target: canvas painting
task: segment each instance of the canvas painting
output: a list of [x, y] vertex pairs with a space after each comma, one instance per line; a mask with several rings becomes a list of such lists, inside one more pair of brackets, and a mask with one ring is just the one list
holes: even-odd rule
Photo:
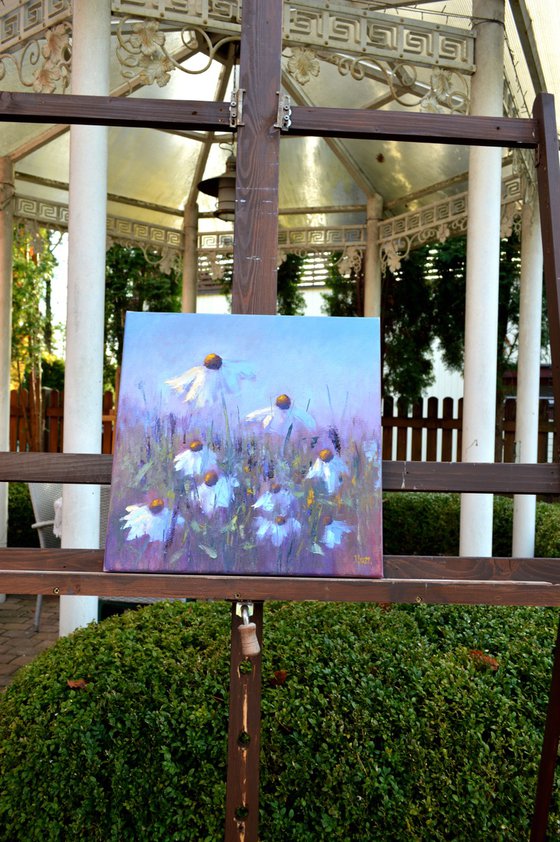
[[127, 313], [105, 561], [107, 571], [161, 572], [293, 576], [376, 577], [382, 576], [379, 323], [377, 319], [144, 313]]

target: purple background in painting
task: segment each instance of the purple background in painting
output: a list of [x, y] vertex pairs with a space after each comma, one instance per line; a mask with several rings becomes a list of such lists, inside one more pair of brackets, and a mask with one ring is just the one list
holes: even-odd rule
[[[127, 316], [105, 567], [109, 570], [317, 575], [380, 576], [382, 572], [380, 446], [380, 389], [379, 326], [377, 319], [131, 313]], [[194, 409], [165, 382], [194, 367], [199, 367], [208, 353], [220, 354], [225, 364], [232, 361], [251, 366], [255, 378], [239, 380], [239, 390], [201, 409]], [[218, 474], [237, 477], [231, 503], [207, 517], [193, 498], [202, 476], [185, 477], [173, 469], [173, 458], [194, 438], [200, 438], [219, 459]], [[280, 512], [252, 508], [274, 480], [263, 463], [283, 454], [290, 456], [289, 470], [276, 468], [282, 482], [295, 496], [284, 515], [287, 523], [301, 524], [276, 546], [272, 540], [273, 528], [261, 521], [265, 535], [258, 535], [256, 517], [272, 520]], [[278, 394], [289, 394], [294, 409], [310, 413], [317, 425], [313, 432], [295, 425], [286, 444], [281, 436], [266, 435], [259, 424], [248, 425], [243, 419], [249, 412], [271, 406]], [[146, 507], [154, 497], [161, 498], [173, 519], [170, 535], [148, 534], [129, 540], [132, 530], [126, 530], [127, 506]], [[307, 479], [307, 473], [324, 447], [329, 447], [349, 471], [340, 474], [341, 486], [328, 493], [321, 478]], [[332, 547], [324, 541], [323, 520], [329, 517], [350, 527]], [[249, 452], [255, 439], [262, 448], [261, 459]]]

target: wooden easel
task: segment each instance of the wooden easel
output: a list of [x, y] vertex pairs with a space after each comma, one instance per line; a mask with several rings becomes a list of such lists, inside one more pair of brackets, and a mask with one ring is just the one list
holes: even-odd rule
[[[552, 360], [556, 426], [560, 430], [560, 177], [553, 97], [543, 93], [537, 98], [532, 119], [477, 117], [285, 106], [279, 100], [283, 5], [281, 0], [244, 0], [240, 55], [240, 88], [245, 93], [236, 126], [231, 129], [228, 103], [158, 101], [146, 99], [1, 93], [0, 121], [138, 126], [175, 129], [234, 130], [237, 134], [237, 202], [234, 259], [233, 312], [267, 314], [275, 313], [279, 150], [280, 136], [304, 135], [532, 148], [536, 150]], [[258, 793], [260, 690], [260, 655], [251, 659], [252, 669], [240, 670], [239, 621], [234, 606], [241, 601], [253, 602], [260, 641], [262, 637], [262, 604], [264, 600], [319, 600], [560, 606], [560, 573], [557, 559], [386, 557], [384, 580], [293, 579], [270, 577], [103, 574], [101, 550], [0, 550], [0, 592], [157, 596], [227, 599], [233, 603], [226, 840], [256, 842], [258, 833]], [[560, 469], [557, 453], [555, 465], [531, 465], [383, 463], [383, 489], [398, 490], [559, 494]], [[112, 458], [92, 455], [0, 453], [0, 481], [44, 481], [72, 483], [110, 483]], [[545, 837], [560, 731], [560, 655], [557, 643], [531, 840], [541, 842]]]

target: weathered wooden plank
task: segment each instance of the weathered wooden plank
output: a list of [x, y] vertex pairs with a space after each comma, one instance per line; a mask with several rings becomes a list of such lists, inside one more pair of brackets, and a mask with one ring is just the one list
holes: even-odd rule
[[[248, 842], [258, 839], [259, 774], [262, 653], [246, 657], [242, 651], [239, 629], [243, 620], [236, 615], [235, 605], [232, 606], [229, 713], [228, 732], [228, 772], [227, 776], [225, 842]], [[261, 647], [263, 639], [263, 602], [255, 602], [253, 616], [249, 619], [255, 623], [257, 638]], [[252, 669], [240, 669], [242, 662], [246, 667], [249, 661]]]
[[536, 581], [507, 581], [403, 579], [360, 580], [356, 579], [341, 579], [216, 576], [212, 577], [153, 574], [81, 573], [70, 571], [5, 571], [0, 568], [0, 588], [3, 592], [66, 595], [80, 595], [154, 597], [237, 600], [268, 600], [409, 603], [560, 606], [560, 584]]
[[[419, 491], [490, 492], [506, 494], [560, 494], [560, 465], [554, 463], [524, 464], [469, 463], [394, 461], [383, 460], [382, 482], [384, 491]], [[59, 482], [73, 484], [111, 484], [112, 456], [99, 454], [74, 454], [16, 453], [0, 452], [0, 481], [12, 481]]]
[[[385, 579], [456, 580], [472, 579], [483, 581], [542, 582], [560, 585], [560, 558], [522, 558], [397, 555], [384, 555]], [[17, 571], [42, 572], [102, 573], [103, 550], [74, 549], [0, 548], [0, 571], [5, 572]], [[183, 584], [216, 577], [202, 577], [195, 575], [170, 574], [164, 579], [180, 580]], [[137, 574], [152, 581], [162, 577], [158, 574]], [[230, 582], [232, 578], [255, 581], [257, 577], [243, 577], [223, 576]], [[285, 577], [275, 577], [282, 582], [286, 581]], [[320, 579], [310, 579], [314, 583]], [[117, 574], [105, 574], [110, 577]], [[328, 582], [337, 582], [335, 578]]]
[[401, 462], [384, 460], [382, 468], [382, 482], [384, 491], [417, 491], [490, 492], [506, 494], [517, 493], [556, 494], [560, 493], [560, 465], [549, 463], [545, 464], [465, 463]]
[[15, 453], [0, 452], [0, 481], [23, 482], [58, 482], [74, 484], [111, 484], [112, 456], [99, 454], [42, 453], [20, 452]]
[[462, 115], [425, 114], [416, 112], [399, 112], [295, 106], [291, 108], [291, 125], [286, 136], [321, 136], [355, 138], [364, 138], [414, 142], [525, 148], [534, 148], [537, 144], [538, 129], [536, 120], [531, 119], [466, 116]]
[[280, 131], [276, 126], [278, 106], [278, 92], [281, 86], [282, 18], [282, 2], [260, 3], [246, 3], [243, 8], [243, 24], [240, 61], [240, 88], [244, 91], [243, 118], [238, 130], [237, 143], [236, 204], [234, 227], [234, 257], [232, 299], [232, 312], [240, 314], [276, 314], [277, 282], [279, 148]]
[[[560, 170], [554, 101], [554, 96], [542, 92], [536, 98], [534, 108], [534, 116], [537, 120], [539, 145], [536, 165], [538, 186], [543, 248], [544, 270], [550, 340], [552, 374], [556, 430], [560, 421], [560, 233], [558, 229], [560, 217]], [[555, 447], [554, 457], [557, 462], [560, 456]]]
[[224, 102], [145, 99], [80, 95], [71, 95], [0, 92], [0, 122], [53, 123], [155, 128], [194, 129], [206, 131], [231, 130], [229, 126], [229, 104]]

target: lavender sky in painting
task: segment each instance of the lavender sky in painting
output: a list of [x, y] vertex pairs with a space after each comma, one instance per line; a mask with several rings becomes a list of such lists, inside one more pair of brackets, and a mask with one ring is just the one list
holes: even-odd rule
[[161, 405], [180, 414], [184, 409], [183, 399], [166, 385], [166, 381], [203, 362], [207, 353], [217, 353], [225, 360], [246, 361], [255, 369], [255, 379], [242, 384], [239, 394], [233, 399], [241, 416], [272, 403], [279, 394], [288, 393], [298, 408], [308, 409], [320, 425], [348, 422], [348, 406], [354, 415], [372, 419], [372, 433], [380, 408], [372, 404], [379, 392], [380, 363], [371, 350], [378, 347], [378, 321], [374, 319], [349, 319], [345, 318], [217, 315], [153, 314], [129, 313], [126, 320], [131, 324], [126, 337], [125, 360], [126, 371], [135, 373], [123, 378], [124, 395], [142, 411], [145, 399], [153, 406]]

